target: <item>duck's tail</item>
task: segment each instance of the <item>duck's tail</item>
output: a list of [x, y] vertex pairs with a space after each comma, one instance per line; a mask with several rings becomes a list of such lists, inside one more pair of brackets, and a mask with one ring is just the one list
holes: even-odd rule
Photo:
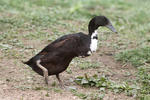
[[25, 64], [29, 65], [29, 61], [20, 61], [24, 64]]

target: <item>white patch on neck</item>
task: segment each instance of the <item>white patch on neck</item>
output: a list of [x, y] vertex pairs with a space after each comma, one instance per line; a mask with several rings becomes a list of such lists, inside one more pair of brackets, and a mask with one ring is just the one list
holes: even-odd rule
[[95, 52], [97, 49], [98, 40], [96, 38], [92, 38], [97, 36], [97, 30], [95, 30], [93, 34], [92, 32], [91, 38], [91, 42], [90, 47], [91, 52]]

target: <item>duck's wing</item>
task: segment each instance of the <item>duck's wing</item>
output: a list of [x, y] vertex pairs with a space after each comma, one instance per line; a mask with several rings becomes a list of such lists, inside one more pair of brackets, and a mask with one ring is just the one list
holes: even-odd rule
[[78, 48], [76, 47], [79, 45], [80, 37], [78, 34], [69, 34], [71, 35], [67, 35], [60, 38], [56, 40], [44, 48], [38, 55], [42, 56], [41, 57], [40, 59], [42, 60], [40, 61], [44, 63], [49, 62], [59, 62], [59, 60], [62, 60], [64, 56], [67, 56], [69, 54], [74, 54], [75, 56], [75, 52], [76, 52]]

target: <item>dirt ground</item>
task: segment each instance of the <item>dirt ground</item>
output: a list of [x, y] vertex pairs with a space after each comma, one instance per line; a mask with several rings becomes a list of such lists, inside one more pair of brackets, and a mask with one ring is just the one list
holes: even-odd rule
[[[86, 72], [89, 75], [99, 74], [100, 75], [104, 74], [109, 78], [115, 81], [120, 81], [130, 79], [135, 79], [134, 74], [136, 70], [133, 66], [129, 65], [124, 65], [119, 62], [116, 62], [113, 57], [114, 50], [111, 48], [109, 48], [102, 44], [102, 47], [99, 48], [98, 51], [91, 56], [86, 58], [80, 58], [82, 59], [93, 60], [101, 63], [100, 67], [96, 69], [93, 68], [82, 70], [78, 67], [71, 64], [69, 66], [72, 72], [71, 74], [67, 73], [66, 71], [60, 74], [62, 76], [60, 76], [62, 80], [66, 87], [66, 89], [61, 89], [58, 84], [58, 82], [55, 77], [56, 76], [50, 76], [49, 79], [49, 85], [47, 86], [44, 81], [43, 77], [40, 76], [35, 73], [27, 66], [21, 63], [21, 60], [4, 58], [0, 59], [0, 100], [80, 100], [80, 98], [74, 95], [70, 90], [70, 88], [75, 88], [78, 92], [87, 93], [94, 93], [94, 92], [99, 89], [93, 88], [85, 88], [78, 85], [74, 82], [72, 81], [78, 76], [83, 76]], [[104, 100], [131, 100], [135, 99], [133, 97], [129, 97], [122, 93], [120, 94], [115, 94], [108, 90], [104, 97]], [[37, 45], [36, 43], [32, 42], [31, 44], [36, 47]], [[2, 51], [1, 53], [0, 51], [0, 55], [3, 55]], [[130, 75], [125, 74], [130, 72]], [[40, 48], [44, 47], [42, 44]], [[57, 85], [53, 86], [52, 85], [52, 84], [56, 84]]]

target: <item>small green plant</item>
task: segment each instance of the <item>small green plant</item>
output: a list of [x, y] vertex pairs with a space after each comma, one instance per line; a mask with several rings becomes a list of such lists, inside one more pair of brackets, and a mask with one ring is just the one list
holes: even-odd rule
[[49, 93], [48, 92], [44, 95], [47, 97], [49, 97]]
[[68, 74], [71, 74], [72, 72], [71, 68], [69, 66], [66, 71], [67, 71]]
[[35, 89], [36, 91], [41, 90], [44, 88], [42, 87], [35, 87]]
[[52, 85], [51, 86], [55, 87], [56, 85], [56, 81], [52, 82]]

